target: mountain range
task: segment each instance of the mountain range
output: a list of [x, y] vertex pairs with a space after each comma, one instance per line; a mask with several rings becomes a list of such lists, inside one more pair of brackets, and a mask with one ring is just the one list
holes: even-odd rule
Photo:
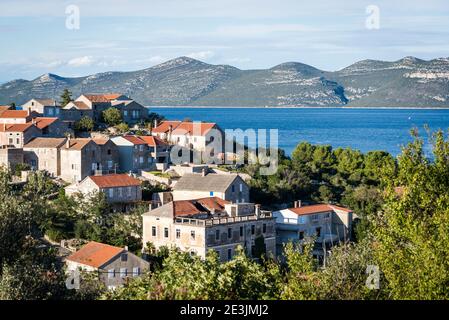
[[11, 81], [0, 85], [0, 104], [15, 103], [19, 105], [33, 98], [54, 98], [58, 100], [63, 90], [67, 87], [75, 97], [82, 93], [93, 93], [116, 92], [126, 94], [142, 104], [149, 106], [220, 106], [327, 107], [449, 107], [449, 58], [441, 58], [428, 61], [409, 56], [394, 62], [372, 60], [363, 60], [338, 71], [330, 72], [321, 70], [305, 64], [294, 62], [283, 63], [270, 69], [250, 70], [243, 70], [227, 65], [212, 65], [187, 57], [180, 57], [143, 70], [128, 72], [106, 72], [83, 77], [71, 78], [50, 74], [45, 74], [31, 81], [20, 79]]

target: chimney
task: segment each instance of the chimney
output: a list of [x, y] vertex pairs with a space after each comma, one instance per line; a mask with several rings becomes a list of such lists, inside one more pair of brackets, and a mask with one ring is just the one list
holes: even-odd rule
[[128, 246], [124, 246], [124, 248], [127, 252], [128, 250]]
[[29, 106], [27, 110], [27, 115], [30, 116], [31, 114], [31, 109]]
[[298, 208], [301, 207], [302, 203], [301, 200], [296, 200], [298, 201], [294, 201], [294, 208]]
[[255, 204], [255, 214], [258, 219], [260, 216], [261, 211], [260, 208], [260, 204]]
[[66, 147], [67, 149], [70, 148], [71, 136], [72, 135], [68, 134], [66, 142]]
[[158, 124], [158, 123], [157, 119], [154, 119], [153, 128], [156, 128]]

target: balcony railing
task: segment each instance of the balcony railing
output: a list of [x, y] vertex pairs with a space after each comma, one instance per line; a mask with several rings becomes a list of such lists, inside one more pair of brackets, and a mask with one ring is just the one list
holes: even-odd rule
[[255, 215], [242, 216], [230, 217], [223, 217], [203, 219], [185, 218], [180, 217], [175, 219], [175, 223], [180, 224], [185, 224], [199, 226], [211, 226], [218, 225], [235, 223], [239, 222], [252, 221], [263, 219], [268, 219], [272, 218], [272, 213], [268, 211], [262, 211], [258, 217]]

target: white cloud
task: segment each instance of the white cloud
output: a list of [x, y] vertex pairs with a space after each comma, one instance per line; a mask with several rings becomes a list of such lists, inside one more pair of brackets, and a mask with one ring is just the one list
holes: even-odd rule
[[191, 53], [186, 55], [186, 56], [194, 59], [205, 60], [212, 58], [216, 54], [212, 51], [209, 50], [205, 51], [193, 52]]
[[68, 65], [74, 67], [78, 67], [91, 66], [94, 62], [94, 60], [92, 56], [83, 56], [81, 57], [77, 57], [72, 59], [67, 62]]

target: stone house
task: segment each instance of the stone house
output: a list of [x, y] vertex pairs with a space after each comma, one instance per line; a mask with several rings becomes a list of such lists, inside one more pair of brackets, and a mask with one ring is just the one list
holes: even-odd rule
[[73, 139], [69, 137], [60, 149], [61, 155], [61, 178], [69, 182], [77, 182], [82, 180], [86, 177], [101, 172], [105, 171], [109, 172], [115, 169], [119, 162], [118, 153], [114, 144], [109, 142], [105, 143], [100, 143], [96, 143], [94, 139], [84, 138]]
[[76, 193], [80, 193], [87, 195], [97, 192], [101, 192], [105, 194], [108, 203], [127, 203], [140, 201], [142, 198], [141, 181], [126, 174], [110, 174], [106, 175], [101, 175], [89, 176], [79, 182], [66, 187], [66, 195], [72, 195]]
[[54, 117], [59, 118], [61, 115], [61, 107], [57, 102], [56, 100], [52, 99], [31, 99], [31, 100], [22, 105], [23, 110], [28, 110], [33, 111], [44, 117]]
[[35, 112], [30, 111], [32, 110], [4, 110], [0, 115], [0, 123], [9, 124], [23, 124], [31, 122], [32, 119], [39, 115]]
[[82, 101], [72, 101], [67, 104], [67, 105], [63, 107], [62, 112], [62, 117], [64, 121], [66, 121], [73, 127], [74, 123], [78, 121], [85, 116], [94, 119], [94, 114], [92, 109], [86, 104]]
[[66, 140], [65, 138], [38, 138], [33, 139], [24, 146], [24, 162], [28, 164], [33, 170], [39, 170], [46, 171], [52, 176], [60, 176], [61, 174], [61, 155], [60, 151], [61, 147], [65, 144]]
[[141, 258], [128, 251], [126, 247], [122, 248], [92, 241], [85, 245], [80, 249], [66, 258], [65, 261], [68, 271], [71, 272], [78, 270], [83, 270], [93, 272], [97, 272], [99, 279], [105, 284], [108, 289], [113, 289], [123, 284], [127, 278], [138, 277], [144, 272], [149, 269], [149, 263]]
[[128, 98], [127, 100], [123, 99], [124, 98], [121, 98], [111, 101], [111, 107], [117, 108], [121, 113], [123, 121], [129, 124], [133, 124], [138, 123], [144, 121], [148, 118], [148, 109], [143, 106], [135, 101]]
[[0, 123], [0, 145], [6, 145], [13, 146], [17, 148], [21, 148], [32, 139], [41, 135], [41, 130], [36, 126], [31, 123], [14, 123], [12, 124]]
[[209, 197], [216, 197], [234, 203], [242, 203], [249, 202], [250, 198], [250, 193], [248, 184], [237, 174], [208, 174], [204, 171], [200, 174], [186, 174], [181, 177], [175, 185], [173, 189], [173, 200], [185, 200]]
[[143, 243], [151, 242], [158, 249], [163, 246], [172, 247], [177, 247], [181, 250], [204, 258], [209, 250], [215, 250], [218, 254], [221, 261], [229, 261], [234, 255], [238, 246], [242, 247], [249, 256], [255, 257], [258, 251], [264, 251], [269, 255], [276, 255], [276, 234], [275, 223], [270, 211], [261, 211], [258, 205], [247, 203], [234, 204], [216, 197], [201, 199], [174, 201], [151, 210], [143, 215]]
[[68, 134], [73, 134], [73, 130], [70, 129], [67, 123], [62, 121], [58, 118], [52, 117], [53, 118], [45, 117], [38, 117], [32, 119], [31, 123], [38, 127], [41, 131], [41, 137], [64, 137]]

